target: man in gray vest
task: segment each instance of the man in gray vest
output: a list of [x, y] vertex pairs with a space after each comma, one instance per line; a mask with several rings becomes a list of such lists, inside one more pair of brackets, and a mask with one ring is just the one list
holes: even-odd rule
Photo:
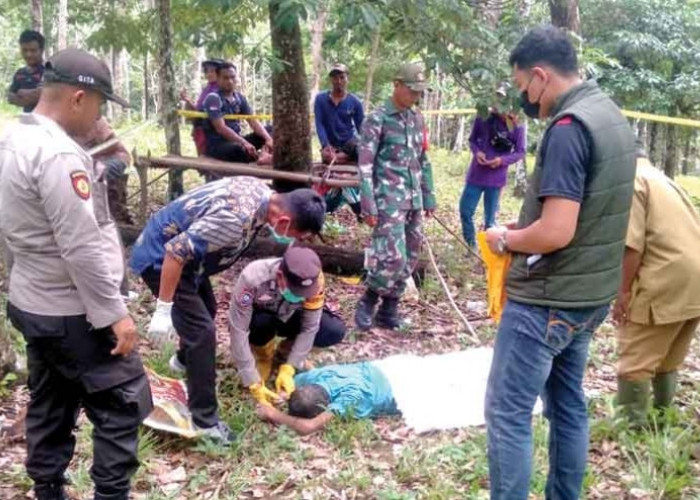
[[527, 500], [533, 450], [530, 412], [541, 394], [550, 427], [550, 463], [545, 495], [549, 499], [579, 499], [587, 461], [588, 437], [587, 406], [582, 386], [591, 336], [606, 316], [620, 284], [622, 258], [634, 184], [635, 166], [634, 138], [626, 119], [594, 82], [580, 80], [575, 49], [564, 32], [550, 25], [532, 30], [518, 44], [509, 56], [515, 81], [522, 94], [521, 104], [528, 117], [548, 120], [530, 185], [517, 223], [487, 230], [487, 240], [491, 249], [499, 253], [512, 252], [513, 259], [506, 284], [508, 298], [499, 327], [486, 397], [491, 499]]

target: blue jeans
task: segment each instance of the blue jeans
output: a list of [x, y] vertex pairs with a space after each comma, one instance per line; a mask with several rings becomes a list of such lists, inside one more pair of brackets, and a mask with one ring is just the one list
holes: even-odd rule
[[495, 218], [499, 205], [500, 188], [494, 187], [485, 187], [472, 185], [467, 183], [463, 191], [460, 201], [460, 214], [464, 239], [467, 244], [473, 247], [476, 243], [475, 238], [475, 230], [473, 217], [483, 192], [484, 198], [484, 224], [485, 228], [492, 227], [495, 223]]
[[526, 500], [529, 492], [533, 450], [532, 433], [532, 412], [538, 396], [543, 397], [544, 413], [550, 424], [549, 449], [549, 471], [545, 493], [547, 500], [574, 500], [580, 497], [587, 462], [588, 444], [588, 424], [587, 405], [582, 386], [582, 382], [587, 362], [589, 343], [594, 332], [607, 315], [609, 305], [578, 309], [561, 309], [523, 304], [509, 300], [506, 304], [496, 339], [494, 354], [486, 395], [485, 414], [487, 425], [491, 500]]

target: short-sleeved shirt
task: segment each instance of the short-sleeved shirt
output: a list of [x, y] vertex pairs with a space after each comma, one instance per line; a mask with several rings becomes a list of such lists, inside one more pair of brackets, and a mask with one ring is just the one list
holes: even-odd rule
[[371, 362], [362, 362], [351, 364], [326, 366], [296, 375], [294, 380], [296, 386], [316, 384], [324, 388], [329, 395], [330, 399], [328, 410], [339, 416], [350, 416], [356, 418], [364, 418], [395, 414], [398, 412], [389, 381], [379, 368]]
[[166, 252], [185, 265], [192, 264], [198, 281], [203, 276], [210, 276], [230, 267], [251, 242], [259, 230], [265, 225], [271, 190], [264, 182], [256, 178], [242, 176], [226, 178], [197, 187], [167, 205], [153, 215], [149, 220], [133, 248], [130, 266], [134, 272], [141, 274], [148, 268], [161, 269]]
[[583, 125], [573, 117], [567, 116], [558, 120], [543, 139], [542, 150], [542, 171], [539, 195], [540, 199], [551, 197], [563, 198], [582, 203], [588, 172], [591, 162], [591, 140], [589, 134]]
[[[203, 106], [203, 111], [207, 113], [208, 117], [204, 124], [204, 129], [208, 147], [219, 145], [227, 140], [217, 132], [212, 125], [211, 120], [220, 118], [226, 115], [252, 115], [252, 111], [246, 98], [241, 94], [236, 92], [231, 96], [225, 96], [220, 90], [209, 94], [204, 100]], [[230, 120], [226, 119], [224, 124], [235, 132], [240, 134], [241, 130], [240, 120]]]
[[314, 103], [315, 124], [320, 143], [323, 148], [329, 145], [339, 148], [358, 135], [364, 118], [364, 113], [362, 104], [354, 94], [348, 94], [336, 105], [333, 100], [330, 90], [317, 94]]
[[637, 278], [633, 285], [630, 312], [631, 321], [641, 324], [667, 324], [700, 317], [700, 216], [686, 192], [644, 158], [640, 158], [637, 163], [634, 192], [626, 241], [626, 246], [643, 254]]
[[253, 261], [243, 269], [232, 291], [229, 309], [229, 327], [233, 359], [243, 385], [247, 387], [260, 380], [249, 344], [249, 328], [254, 311], [265, 311], [273, 314], [285, 324], [297, 311], [301, 311], [301, 327], [287, 360], [288, 363], [297, 368], [301, 368], [312, 347], [320, 325], [324, 302], [324, 277], [322, 272], [319, 277], [320, 289], [316, 295], [300, 303], [292, 303], [285, 300], [276, 280], [282, 258], [270, 258]]
[[[41, 84], [44, 71], [44, 64], [33, 67], [24, 67], [17, 70], [13, 77], [9, 90], [10, 92], [15, 93], [19, 90], [32, 90], [38, 88]], [[24, 112], [32, 112], [35, 105], [22, 107]]]
[[10, 279], [10, 300], [14, 306], [26, 312], [46, 316], [62, 316], [85, 315], [94, 328], [104, 328], [125, 317], [127, 312], [103, 250], [103, 240], [94, 212], [92, 182], [94, 178], [93, 161], [77, 143], [54, 121], [40, 114], [22, 114], [17, 123], [8, 128], [0, 143], [0, 232], [14, 258]]

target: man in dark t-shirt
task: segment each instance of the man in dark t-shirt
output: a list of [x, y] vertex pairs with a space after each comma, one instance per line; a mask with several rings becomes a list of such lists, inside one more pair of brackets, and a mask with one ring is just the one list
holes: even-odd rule
[[12, 81], [7, 93], [7, 99], [9, 103], [23, 108], [23, 111], [27, 113], [32, 111], [38, 102], [41, 91], [41, 84], [44, 70], [43, 55], [45, 40], [41, 33], [31, 30], [26, 30], [19, 36], [20, 51], [27, 66], [17, 70], [13, 77]]
[[236, 119], [226, 119], [225, 115], [253, 115], [252, 111], [245, 97], [240, 93], [235, 91], [237, 79], [236, 66], [227, 61], [217, 69], [219, 91], [210, 93], [205, 99], [203, 105], [203, 111], [207, 113], [208, 117], [204, 124], [204, 129], [206, 137], [206, 152], [208, 156], [225, 161], [246, 163], [257, 161], [258, 165], [267, 165], [272, 163], [272, 156], [273, 140], [269, 130], [262, 126], [258, 120], [251, 118], [246, 120], [252, 129], [252, 133], [242, 136], [240, 120]]

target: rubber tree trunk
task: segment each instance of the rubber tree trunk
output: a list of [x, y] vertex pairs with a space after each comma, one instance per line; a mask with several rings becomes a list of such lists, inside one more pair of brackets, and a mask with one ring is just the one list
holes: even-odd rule
[[323, 67], [323, 59], [322, 48], [326, 23], [329, 14], [328, 3], [324, 1], [320, 3], [318, 12], [311, 25], [311, 51], [312, 63], [311, 86], [309, 105], [312, 106], [316, 95], [319, 92], [322, 75], [326, 74]]
[[373, 82], [377, 64], [379, 45], [381, 40], [380, 29], [377, 27], [372, 36], [372, 44], [369, 63], [367, 72], [367, 76], [365, 89], [365, 93], [363, 105], [366, 112], [370, 110], [373, 88]]
[[[518, 198], [524, 198], [528, 187], [527, 164], [528, 159], [527, 154], [527, 148], [525, 158], [515, 164], [515, 176], [513, 190], [513, 195]], [[527, 136], [527, 129], [528, 125], [526, 119], [523, 122], [525, 138]]]
[[[269, 18], [273, 56], [275, 60], [272, 69], [273, 121], [274, 131], [273, 169], [278, 170], [296, 172], [309, 172], [311, 165], [311, 131], [309, 119], [308, 95], [301, 32], [298, 18], [295, 14], [281, 8], [286, 0], [269, 0]], [[274, 182], [273, 187], [279, 191], [288, 191], [300, 186], [286, 182]]]
[[32, 25], [32, 29], [41, 33], [45, 32], [44, 31], [43, 20], [43, 0], [30, 0], [31, 10]]
[[550, 11], [551, 22], [555, 26], [567, 29], [575, 33], [580, 34], [581, 32], [579, 10], [579, 0], [548, 0]]
[[[159, 22], [159, 38], [158, 51], [160, 107], [161, 111], [160, 117], [165, 131], [167, 154], [181, 155], [179, 124], [176, 106], [178, 102], [173, 64], [173, 38], [171, 16], [171, 5], [170, 0], [156, 0]], [[169, 198], [173, 199], [181, 195], [184, 191], [181, 171], [170, 171], [169, 176]]]
[[64, 50], [67, 46], [67, 40], [68, 18], [68, 0], [59, 0], [58, 5], [57, 34], [57, 46], [58, 50]]
[[664, 172], [669, 178], [673, 179], [677, 170], [679, 157], [678, 150], [679, 141], [678, 140], [678, 127], [673, 125], [667, 125], [666, 144], [666, 155], [664, 163]]
[[149, 69], [148, 60], [148, 52], [145, 52], [143, 62], [143, 91], [142, 114], [144, 120], [149, 120], [149, 108], [150, 92], [149, 77], [148, 73]]

